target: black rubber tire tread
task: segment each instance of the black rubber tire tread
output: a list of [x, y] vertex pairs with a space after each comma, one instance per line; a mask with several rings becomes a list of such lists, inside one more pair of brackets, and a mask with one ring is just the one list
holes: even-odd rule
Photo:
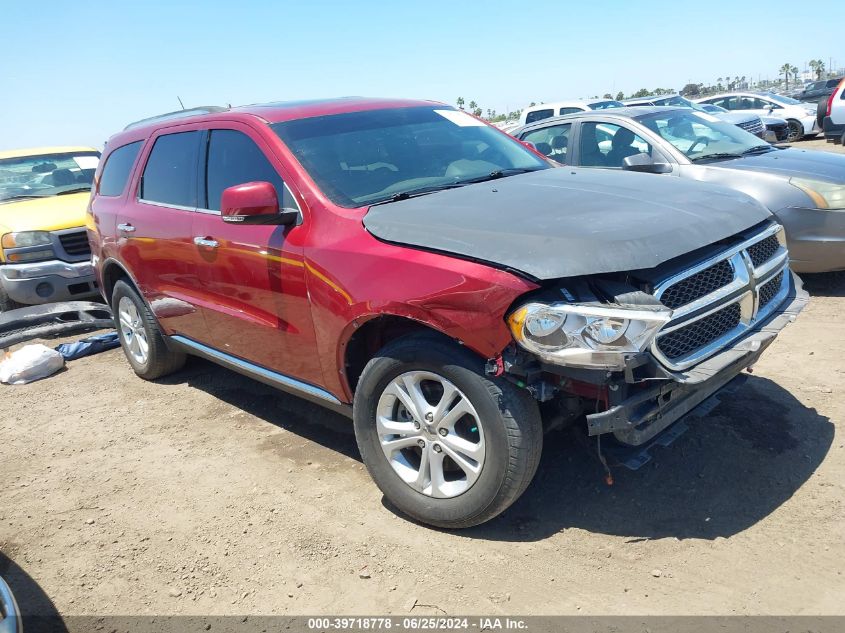
[[[794, 142], [802, 140], [805, 136], [804, 131], [803, 124], [799, 121], [795, 119], [788, 119], [787, 121], [789, 128], [789, 134], [787, 138], [787, 142]], [[793, 136], [792, 130], [794, 126], [799, 127], [801, 131], [796, 135], [798, 136]]]
[[[467, 528], [481, 524], [500, 514], [522, 495], [535, 475], [542, 454], [543, 430], [538, 406], [532, 395], [505, 379], [486, 376], [481, 358], [448, 338], [434, 333], [415, 333], [388, 343], [364, 368], [355, 394], [353, 414], [357, 442], [365, 465], [376, 483], [391, 503], [406, 514], [422, 523], [449, 529]], [[453, 382], [469, 397], [477, 409], [486, 407], [490, 411], [497, 410], [501, 430], [492, 428], [497, 421], [485, 418], [485, 434], [503, 430], [507, 449], [507, 464], [486, 464], [479, 479], [468, 491], [454, 498], [444, 500], [434, 499], [413, 490], [396, 475], [382, 453], [375, 428], [374, 417], [378, 399], [386, 383], [398, 374], [415, 369], [429, 370], [440, 367], [440, 373]], [[493, 479], [486, 482], [491, 494], [485, 494], [479, 484], [487, 469], [493, 469]], [[489, 402], [479, 402], [466, 392], [474, 390], [477, 395], [486, 390]], [[437, 511], [430, 508], [440, 502], [450, 507]], [[460, 500], [476, 497], [475, 503], [462, 504]]]
[[[136, 289], [124, 280], [118, 280], [114, 286], [111, 299], [115, 324], [125, 356], [137, 375], [146, 380], [154, 380], [172, 373], [182, 368], [186, 360], [186, 356], [183, 352], [171, 349], [166, 342], [154, 315], [141, 298]], [[119, 322], [118, 309], [119, 299], [125, 296], [133, 301], [143, 321], [149, 345], [148, 361], [143, 365], [138, 364], [128, 352], [125, 346]]]
[[0, 285], [0, 312], [5, 312], [24, 307], [26, 306], [11, 299], [3, 288]]

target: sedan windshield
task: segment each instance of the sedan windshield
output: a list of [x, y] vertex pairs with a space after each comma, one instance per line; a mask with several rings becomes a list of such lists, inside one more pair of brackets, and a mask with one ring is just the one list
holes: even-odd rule
[[516, 140], [464, 112], [442, 106], [387, 109], [338, 114], [277, 123], [270, 125], [321, 188], [336, 204], [347, 207], [357, 207], [500, 177], [552, 167]]
[[78, 191], [89, 191], [100, 156], [99, 152], [73, 152], [16, 157], [0, 159], [0, 202], [18, 199], [53, 196]]
[[638, 121], [670, 143], [693, 161], [709, 159], [713, 160], [737, 157], [751, 153], [773, 151], [772, 147], [753, 135], [732, 124], [723, 122], [708, 113], [686, 110], [676, 110], [668, 112], [641, 116]]
[[793, 98], [782, 95], [772, 94], [774, 93], [765, 94], [765, 97], [772, 100], [785, 105], [799, 105], [803, 103]]
[[604, 101], [592, 103], [589, 105], [590, 109], [595, 110], [600, 110], [619, 107], [624, 107], [624, 104], [618, 101], [614, 100], [607, 100], [609, 101]]

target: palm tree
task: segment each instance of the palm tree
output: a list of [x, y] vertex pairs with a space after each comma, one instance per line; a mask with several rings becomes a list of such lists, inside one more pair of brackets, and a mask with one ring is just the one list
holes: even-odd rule
[[785, 89], [789, 91], [789, 78], [793, 68], [790, 63], [785, 63], [779, 70], [779, 74], [783, 74], [785, 79]]
[[458, 97], [456, 101], [457, 106], [458, 104], [459, 109], [463, 109], [465, 102], [463, 97]]
[[470, 111], [474, 111], [478, 106], [476, 102], [473, 100], [471, 100], [468, 105]]
[[791, 72], [795, 81], [796, 86], [797, 86], [799, 77], [799, 70], [796, 66], [792, 66], [791, 68]]
[[809, 67], [815, 72], [817, 80], [821, 79], [825, 69], [825, 65], [823, 61], [819, 59], [820, 60], [811, 60], [809, 63]]

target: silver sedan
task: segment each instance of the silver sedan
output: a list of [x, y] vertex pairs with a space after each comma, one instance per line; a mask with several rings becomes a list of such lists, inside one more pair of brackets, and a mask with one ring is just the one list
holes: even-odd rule
[[773, 146], [733, 125], [720, 121], [709, 114], [682, 108], [652, 106], [621, 108], [599, 112], [586, 112], [548, 119], [513, 130], [511, 134], [557, 162], [572, 166], [628, 170], [686, 178], [723, 185], [751, 195], [770, 209], [786, 229], [793, 270], [800, 272], [824, 272], [845, 269], [845, 156], [827, 152]]

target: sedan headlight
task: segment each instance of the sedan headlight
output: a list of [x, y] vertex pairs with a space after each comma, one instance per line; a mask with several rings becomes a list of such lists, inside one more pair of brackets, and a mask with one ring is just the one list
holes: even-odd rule
[[643, 351], [651, 342], [659, 330], [671, 318], [671, 311], [664, 308], [635, 310], [557, 303], [553, 304], [529, 303], [517, 309], [508, 316], [508, 324], [517, 343], [542, 359], [555, 364], [584, 367], [623, 368], [625, 363], [625, 355]]
[[8, 233], [2, 236], [2, 248], [32, 247], [33, 246], [50, 245], [52, 242], [50, 233], [43, 231], [23, 231], [25, 232]]
[[840, 210], [845, 209], [845, 185], [814, 180], [798, 178], [790, 178], [789, 182], [803, 191], [812, 199], [817, 208], [821, 209]]

